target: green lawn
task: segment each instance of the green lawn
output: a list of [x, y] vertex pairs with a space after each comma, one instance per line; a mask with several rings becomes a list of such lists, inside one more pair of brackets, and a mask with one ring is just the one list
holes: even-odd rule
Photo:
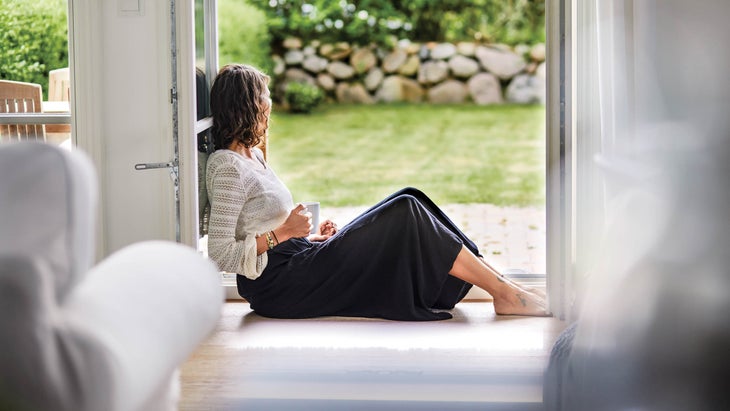
[[325, 206], [370, 205], [405, 185], [420, 188], [440, 204], [455, 203], [489, 203], [499, 205], [543, 205], [545, 200], [545, 131], [543, 106], [487, 106], [465, 105], [436, 106], [424, 105], [323, 105], [310, 115], [297, 115], [274, 111], [270, 130], [269, 161], [281, 179], [289, 186], [296, 201], [318, 200]]

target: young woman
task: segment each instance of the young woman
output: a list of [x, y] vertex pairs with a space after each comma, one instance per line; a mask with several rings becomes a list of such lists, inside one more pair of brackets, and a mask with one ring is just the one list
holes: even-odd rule
[[482, 259], [476, 247], [424, 193], [412, 188], [403, 189], [378, 203], [341, 229], [328, 220], [321, 223], [315, 235], [310, 236], [311, 218], [302, 204], [294, 204], [290, 192], [265, 161], [260, 150], [255, 147], [267, 133], [272, 105], [268, 88], [269, 77], [251, 66], [230, 64], [220, 69], [211, 91], [212, 133], [216, 150], [208, 159], [206, 180], [211, 207], [208, 231], [208, 254], [221, 270], [237, 273], [238, 293], [249, 301], [253, 310], [263, 316], [283, 318], [303, 318], [329, 315], [371, 317], [399, 320], [435, 320], [451, 318], [450, 313], [437, 310], [449, 310], [463, 298], [473, 284], [493, 295], [496, 314], [546, 315], [543, 298], [505, 279]]

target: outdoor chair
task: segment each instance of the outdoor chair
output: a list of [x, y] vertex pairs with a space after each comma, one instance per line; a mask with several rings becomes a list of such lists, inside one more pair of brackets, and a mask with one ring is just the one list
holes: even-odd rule
[[[0, 113], [38, 113], [42, 112], [42, 87], [38, 84], [4, 80], [0, 80]], [[45, 140], [45, 129], [44, 125], [0, 125], [0, 141], [13, 140]]]
[[61, 68], [59, 69], [51, 70], [49, 73], [48, 101], [70, 101], [70, 72], [69, 68]]
[[165, 241], [146, 241], [124, 247], [93, 267], [97, 184], [91, 162], [78, 151], [69, 151], [47, 143], [17, 142], [0, 145], [0, 348], [0, 410], [118, 411], [175, 410], [179, 392], [179, 368], [214, 327], [220, 315], [223, 298], [219, 275], [215, 265], [187, 246]]
[[[61, 68], [59, 69], [51, 70], [49, 73], [48, 102], [70, 102], [70, 72], [69, 68]], [[71, 128], [69, 124], [50, 124], [46, 126], [46, 133], [65, 133], [67, 134], [71, 132]], [[44, 109], [47, 113], [50, 110]]]

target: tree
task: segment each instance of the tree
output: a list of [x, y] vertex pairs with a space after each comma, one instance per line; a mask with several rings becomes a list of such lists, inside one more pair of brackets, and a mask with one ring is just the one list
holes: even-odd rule
[[53, 69], [60, 68], [68, 66], [68, 41], [66, 0], [39, 0], [31, 2], [24, 0], [0, 0], [0, 79], [37, 83], [42, 85], [43, 89], [47, 91], [48, 81], [48, 72]]
[[266, 72], [271, 72], [273, 68], [271, 56], [269, 33], [267, 30], [264, 12], [250, 5], [257, 0], [218, 0], [219, 61], [221, 65], [232, 63], [243, 63], [252, 65]]
[[339, 1], [325, 0], [254, 0], [254, 4], [266, 13], [273, 44], [280, 44], [283, 39], [289, 36], [296, 36], [306, 40], [317, 39], [330, 42], [347, 41], [358, 44], [378, 43], [387, 44], [392, 37], [409, 39], [415, 41], [467, 41], [471, 40], [510, 43], [544, 41], [544, 0], [343, 0]]

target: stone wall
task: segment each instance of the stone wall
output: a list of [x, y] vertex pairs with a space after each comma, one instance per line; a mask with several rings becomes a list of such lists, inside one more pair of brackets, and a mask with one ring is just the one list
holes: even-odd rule
[[487, 45], [471, 43], [429, 43], [419, 44], [402, 41], [391, 51], [376, 47], [355, 47], [347, 43], [321, 44], [316, 41], [305, 45], [299, 39], [291, 38], [283, 42], [284, 55], [274, 55], [275, 95], [281, 96], [287, 83], [293, 81], [304, 82], [321, 87], [331, 101], [367, 104], [382, 102], [474, 103], [478, 104], [525, 103], [545, 103], [545, 45], [508, 47], [503, 45]]

